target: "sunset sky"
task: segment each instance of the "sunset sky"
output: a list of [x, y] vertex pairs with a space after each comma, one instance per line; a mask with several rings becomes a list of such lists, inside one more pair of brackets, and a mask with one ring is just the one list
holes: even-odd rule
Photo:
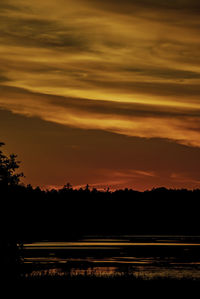
[[6, 143], [5, 149], [7, 153], [15, 152], [21, 161], [21, 169], [27, 177], [22, 181], [46, 188], [61, 187], [68, 181], [75, 187], [83, 186], [87, 184], [100, 188], [130, 188], [141, 190], [162, 186], [176, 188], [200, 188], [200, 0], [23, 0], [0, 0], [0, 140]]

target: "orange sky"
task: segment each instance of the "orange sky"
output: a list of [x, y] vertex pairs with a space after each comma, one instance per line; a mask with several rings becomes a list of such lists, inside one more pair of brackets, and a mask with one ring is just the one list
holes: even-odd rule
[[75, 186], [88, 184], [102, 188], [109, 186], [114, 188], [129, 187], [141, 190], [159, 186], [196, 188], [200, 186], [200, 62], [199, 54], [200, 46], [200, 5], [198, 0], [127, 0], [121, 1], [115, 0], [42, 0], [0, 0], [0, 139], [6, 143], [6, 151], [18, 153], [26, 177], [24, 182], [45, 187], [52, 186], [61, 186], [68, 181]]

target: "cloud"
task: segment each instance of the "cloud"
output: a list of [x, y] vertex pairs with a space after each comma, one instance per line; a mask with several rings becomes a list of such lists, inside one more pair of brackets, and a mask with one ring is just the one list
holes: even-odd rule
[[125, 135], [146, 138], [164, 138], [184, 145], [200, 147], [200, 61], [199, 54], [200, 44], [199, 40], [200, 26], [198, 15], [200, 4], [196, 1], [136, 1], [127, 0], [123, 2], [117, 1], [76, 0], [40, 1], [11, 0], [6, 2], [1, 0], [0, 7], [1, 24], [0, 29], [0, 85], [1, 93], [0, 106], [13, 112], [31, 117], [36, 116], [42, 119], [64, 125], [85, 129], [93, 129], [107, 131]]
[[110, 108], [108, 103], [104, 103], [105, 107], [111, 111], [106, 113], [105, 113], [102, 105], [95, 107], [95, 102], [87, 100], [85, 104], [79, 105], [80, 101], [84, 103], [84, 99], [62, 98], [28, 92], [16, 88], [2, 87], [1, 92], [0, 107], [7, 109], [15, 113], [22, 114], [28, 116], [35, 116], [47, 121], [49, 121], [69, 126], [85, 129], [92, 129], [103, 130], [129, 136], [134, 136], [146, 138], [158, 138], [162, 136], [162, 138], [170, 139], [176, 142], [187, 145], [200, 147], [200, 129], [200, 122], [198, 116], [192, 116], [184, 115], [179, 116], [171, 114], [163, 114], [158, 111], [157, 115], [154, 113], [143, 110], [140, 111], [138, 106], [137, 116], [134, 112], [134, 105], [129, 105], [133, 112], [129, 113], [123, 113], [123, 109], [121, 109], [119, 104], [119, 112], [115, 113], [112, 108], [113, 103], [112, 102]]
[[[101, 190], [105, 190], [109, 187], [110, 190], [114, 190], [119, 188], [123, 188], [125, 186], [133, 186], [133, 182], [144, 180], [145, 177], [155, 178], [158, 176], [153, 171], [143, 170], [135, 170], [133, 169], [129, 170], [125, 169], [115, 170], [105, 169], [101, 168], [103, 169], [98, 169], [96, 176], [99, 176], [100, 178], [98, 181], [89, 185], [90, 188], [96, 188]], [[86, 184], [83, 184], [74, 186], [77, 189], [81, 187], [84, 188]]]
[[179, 13], [183, 13], [185, 12], [191, 14], [198, 14], [198, 13], [200, 9], [200, 5], [198, 0], [170, 0], [166, 1], [154, 0], [127, 0], [123, 1], [123, 3], [119, 0], [112, 0], [108, 1], [104, 0], [103, 1], [95, 0], [84, 0], [85, 3], [89, 3], [91, 5], [98, 7], [98, 9], [109, 10], [122, 14], [137, 14], [141, 11], [157, 11], [161, 13], [163, 10], [166, 14], [172, 11], [175, 11]]
[[10, 12], [14, 11], [14, 12], [18, 11], [22, 11], [23, 9], [23, 7], [20, 7], [13, 2], [15, 1], [9, 0], [1, 0], [0, 5], [0, 12], [1, 14]]
[[20, 18], [16, 15], [9, 17], [4, 15], [1, 16], [0, 35], [0, 40], [6, 45], [15, 45], [32, 48], [57, 48], [60, 50], [71, 50], [70, 49], [81, 51], [85, 50], [89, 50], [88, 45], [87, 39], [80, 32], [79, 34], [76, 27], [75, 29], [71, 23], [65, 25], [61, 25], [57, 20], [52, 20], [44, 19], [36, 17], [28, 17], [24, 16]]

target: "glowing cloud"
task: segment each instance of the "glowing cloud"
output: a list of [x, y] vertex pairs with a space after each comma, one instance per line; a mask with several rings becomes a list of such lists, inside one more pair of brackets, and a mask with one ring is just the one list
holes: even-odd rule
[[199, 54], [200, 44], [200, 21], [199, 17], [200, 5], [196, 0], [173, 1], [143, 0], [126, 0], [122, 2], [117, 0], [106, 1], [90, 0], [30, 0], [1, 0], [0, 5], [0, 108], [29, 117], [37, 117], [43, 120], [70, 127], [111, 132], [120, 135], [150, 139], [155, 138], [163, 139], [192, 147], [200, 147], [200, 58]]

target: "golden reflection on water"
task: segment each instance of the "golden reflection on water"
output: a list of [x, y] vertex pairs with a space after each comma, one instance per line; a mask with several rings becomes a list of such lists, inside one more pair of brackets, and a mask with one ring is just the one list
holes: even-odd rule
[[24, 248], [29, 249], [35, 249], [33, 248], [40, 249], [57, 249], [70, 248], [76, 249], [74, 248], [79, 247], [82, 248], [80, 249], [98, 247], [96, 248], [103, 247], [116, 247], [124, 246], [122, 247], [131, 246], [200, 246], [200, 244], [194, 243], [178, 243], [172, 242], [174, 243], [168, 242], [94, 242], [90, 241], [92, 242], [60, 242], [62, 243], [56, 242], [42, 242], [36, 243], [24, 244]]
[[107, 267], [90, 267], [86, 269], [72, 268], [70, 271], [70, 276], [112, 276], [119, 275], [118, 269], [117, 267], [109, 266]]
[[143, 265], [124, 271], [118, 267], [114, 266], [98, 266], [85, 268], [81, 268], [73, 267], [67, 271], [61, 268], [55, 268], [35, 270], [30, 273], [26, 273], [26, 277], [44, 277], [48, 276], [55, 277], [63, 277], [67, 279], [69, 277], [111, 277], [109, 278], [116, 277], [122, 277], [126, 276], [138, 278], [146, 280], [150, 280], [156, 278], [163, 278], [182, 279], [187, 278], [200, 279], [200, 273], [198, 269], [194, 269], [192, 272], [190, 268], [178, 268], [156, 267], [151, 267], [147, 268]]
[[[137, 277], [144, 279], [152, 279], [155, 277], [167, 277], [178, 278], [191, 277], [200, 279], [200, 256], [198, 256], [198, 249], [200, 246], [200, 239], [182, 238], [143, 238], [143, 243], [141, 239], [115, 238], [111, 239], [99, 238], [86, 238], [78, 241], [62, 242], [53, 242], [47, 241], [24, 244], [24, 253], [25, 251], [24, 263], [33, 267], [32, 272], [26, 275], [32, 276], [62, 276], [66, 277], [79, 276], [101, 276], [110, 277], [127, 275]], [[156, 254], [163, 251], [166, 256], [150, 256], [151, 252], [153, 252], [156, 247]], [[134, 256], [135, 253], [140, 255], [141, 249], [147, 249], [144, 253], [149, 253], [144, 256]], [[183, 253], [182, 258], [173, 255], [177, 250]], [[171, 256], [168, 256], [168, 248], [174, 249]], [[197, 255], [194, 259], [190, 259], [193, 252], [197, 253]], [[185, 255], [188, 251], [188, 261]], [[164, 251], [158, 249], [159, 245]], [[135, 252], [134, 248], [139, 248]]]

